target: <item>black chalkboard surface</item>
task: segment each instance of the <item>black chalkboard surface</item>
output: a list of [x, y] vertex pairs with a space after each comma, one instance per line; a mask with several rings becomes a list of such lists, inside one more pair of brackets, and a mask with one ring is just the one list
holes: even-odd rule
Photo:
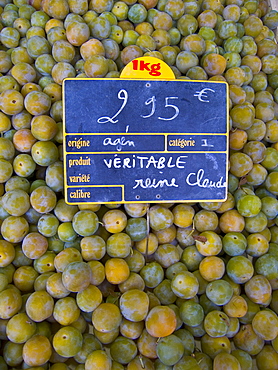
[[179, 80], [99, 79], [66, 79], [63, 86], [64, 92], [64, 122], [65, 192], [66, 200], [69, 204], [92, 203], [164, 202], [225, 201], [227, 194], [228, 131], [227, 83], [223, 82]]

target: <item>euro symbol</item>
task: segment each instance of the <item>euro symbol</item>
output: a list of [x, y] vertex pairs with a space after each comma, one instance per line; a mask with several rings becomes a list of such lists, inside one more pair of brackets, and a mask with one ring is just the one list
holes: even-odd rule
[[212, 89], [208, 88], [205, 88], [200, 91], [198, 91], [193, 95], [197, 97], [198, 97], [199, 101], [204, 102], [209, 102], [208, 98], [207, 91], [216, 92]]

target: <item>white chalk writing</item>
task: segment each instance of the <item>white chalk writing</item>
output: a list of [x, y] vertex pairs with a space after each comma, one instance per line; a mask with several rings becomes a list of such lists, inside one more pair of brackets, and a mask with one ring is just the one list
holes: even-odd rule
[[152, 188], [156, 188], [161, 187], [161, 188], [165, 186], [170, 187], [178, 187], [178, 185], [176, 183], [176, 179], [174, 178], [171, 179], [169, 183], [168, 179], [159, 180], [148, 178], [144, 179], [135, 179], [135, 186], [133, 186], [133, 189], [137, 189], [135, 188], [140, 187], [144, 189]]
[[203, 188], [225, 188], [227, 183], [223, 181], [223, 176], [216, 180], [212, 180], [205, 176], [205, 173], [203, 169], [200, 169], [196, 172], [192, 172], [187, 175], [186, 180], [185, 180], [188, 185], [193, 186], [197, 186]]

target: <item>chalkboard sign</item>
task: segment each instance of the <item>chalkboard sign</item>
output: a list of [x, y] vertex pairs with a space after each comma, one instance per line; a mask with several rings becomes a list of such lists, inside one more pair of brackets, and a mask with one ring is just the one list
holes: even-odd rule
[[108, 79], [65, 79], [64, 84], [64, 128], [65, 196], [68, 204], [94, 203], [166, 202], [225, 201], [227, 194], [228, 130], [227, 84], [223, 82], [178, 80]]

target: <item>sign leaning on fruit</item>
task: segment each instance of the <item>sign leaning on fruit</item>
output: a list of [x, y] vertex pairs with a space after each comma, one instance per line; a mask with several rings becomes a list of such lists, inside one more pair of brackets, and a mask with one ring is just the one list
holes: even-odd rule
[[29, 368], [60, 370], [207, 369], [278, 370], [278, 52], [276, 34], [278, 23], [277, 3], [271, 8], [267, 0], [28, 0], [0, 0], [0, 255], [0, 369]]
[[[63, 83], [64, 108], [65, 150], [64, 156], [66, 200], [67, 204], [102, 203], [115, 204], [119, 203], [178, 202], [223, 201], [227, 200], [228, 152], [228, 84], [222, 81], [192, 81], [174, 80], [174, 74], [169, 66], [160, 59], [148, 56], [134, 59], [124, 68], [121, 74], [122, 79], [65, 79]], [[77, 95], [79, 99], [78, 108], [74, 104]]]

